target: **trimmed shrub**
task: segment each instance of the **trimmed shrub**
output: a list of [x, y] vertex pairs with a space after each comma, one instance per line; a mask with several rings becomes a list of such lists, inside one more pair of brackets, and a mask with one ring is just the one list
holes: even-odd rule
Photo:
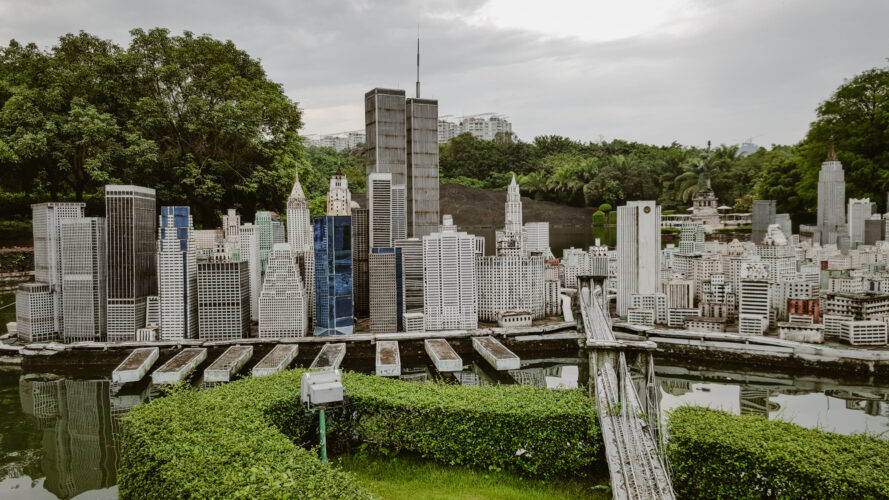
[[586, 390], [555, 391], [516, 385], [470, 387], [437, 383], [419, 384], [349, 373], [344, 381], [350, 398], [349, 418], [343, 422], [342, 432], [386, 451], [409, 451], [445, 464], [456, 464], [492, 470], [510, 470], [526, 476], [550, 477], [560, 475], [585, 476], [592, 465], [598, 461], [601, 439], [594, 408]]
[[604, 226], [606, 217], [605, 213], [600, 210], [593, 213], [592, 218], [592, 225], [598, 227]]
[[669, 422], [668, 454], [674, 472], [673, 480], [677, 495], [682, 498], [784, 498], [788, 499], [829, 498], [889, 498], [889, 442], [863, 435], [847, 436], [804, 428], [797, 425], [767, 419], [757, 416], [738, 416], [719, 411], [695, 407], [680, 407], [672, 412]]
[[[299, 402], [301, 370], [290, 370], [267, 377], [245, 379], [204, 391], [180, 391], [136, 408], [124, 418], [118, 479], [120, 498], [257, 498], [280, 497], [369, 498], [350, 474], [321, 463], [315, 451], [301, 446], [317, 443], [317, 417], [307, 415]], [[350, 405], [343, 411], [328, 412], [330, 438], [367, 440], [371, 446], [388, 451], [410, 451], [447, 464], [456, 464], [493, 470], [510, 469], [527, 475], [544, 476], [567, 474], [581, 475], [598, 460], [601, 440], [592, 403], [583, 390], [555, 391], [519, 386], [472, 387], [406, 382], [346, 372], [344, 382]]]
[[605, 213], [611, 212], [613, 209], [612, 205], [607, 203], [603, 203], [599, 206], [598, 210]]
[[676, 210], [672, 209], [667, 209], [669, 210], [664, 210], [662, 211], [662, 215], [674, 215], [676, 212]]
[[315, 452], [301, 447], [288, 436], [310, 435], [315, 421], [305, 414], [299, 402], [299, 373], [286, 372], [275, 376], [243, 380], [205, 391], [181, 391], [135, 408], [124, 418], [118, 479], [120, 498], [324, 498], [365, 499], [371, 496], [355, 484], [353, 476], [321, 463]]
[[661, 233], [664, 234], [678, 234], [682, 233], [680, 228], [668, 227], [662, 227], [661, 229]]
[[617, 223], [617, 212], [616, 210], [608, 213], [608, 218], [607, 216], [608, 224], [611, 225], [616, 225]]

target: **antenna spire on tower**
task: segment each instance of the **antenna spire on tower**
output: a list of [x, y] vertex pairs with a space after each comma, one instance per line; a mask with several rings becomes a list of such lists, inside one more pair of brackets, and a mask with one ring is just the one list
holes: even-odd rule
[[416, 98], [420, 98], [420, 79], [419, 75], [420, 65], [420, 48], [419, 27], [419, 23], [417, 26], [417, 70], [416, 93]]

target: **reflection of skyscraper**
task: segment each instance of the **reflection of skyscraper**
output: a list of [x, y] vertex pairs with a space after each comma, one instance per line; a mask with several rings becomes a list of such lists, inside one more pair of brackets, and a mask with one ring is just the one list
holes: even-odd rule
[[68, 380], [25, 375], [20, 378], [20, 390], [23, 412], [36, 416], [44, 431], [42, 470], [46, 477], [43, 487], [60, 498], [71, 498], [86, 491], [110, 487], [116, 483], [116, 469], [117, 455], [113, 440], [113, 430], [110, 407], [110, 383], [105, 380]]
[[740, 413], [743, 415], [758, 415], [768, 417], [769, 413], [769, 391], [764, 389], [756, 389], [746, 388], [742, 386], [740, 390]]

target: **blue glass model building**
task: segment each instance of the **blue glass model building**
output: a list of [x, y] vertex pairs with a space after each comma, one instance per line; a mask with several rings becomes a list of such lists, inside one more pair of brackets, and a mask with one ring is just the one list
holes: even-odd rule
[[352, 334], [354, 329], [352, 276], [351, 216], [327, 216], [314, 216], [315, 288], [315, 321], [314, 336], [324, 336]]

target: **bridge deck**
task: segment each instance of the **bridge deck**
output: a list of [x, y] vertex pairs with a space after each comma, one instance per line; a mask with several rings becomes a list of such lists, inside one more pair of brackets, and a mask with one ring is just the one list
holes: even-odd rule
[[[644, 411], [625, 360], [625, 353], [617, 352], [623, 342], [615, 339], [610, 323], [594, 292], [584, 287], [580, 292], [581, 315], [588, 346], [605, 351], [611, 351], [610, 355], [600, 357], [599, 353], [593, 353], [591, 359], [591, 375], [594, 381], [595, 398], [611, 477], [613, 497], [617, 499], [675, 499], [669, 474], [659, 452], [657, 442], [642, 416]], [[643, 343], [634, 343], [642, 345], [625, 345], [629, 349], [644, 350], [649, 347]]]

